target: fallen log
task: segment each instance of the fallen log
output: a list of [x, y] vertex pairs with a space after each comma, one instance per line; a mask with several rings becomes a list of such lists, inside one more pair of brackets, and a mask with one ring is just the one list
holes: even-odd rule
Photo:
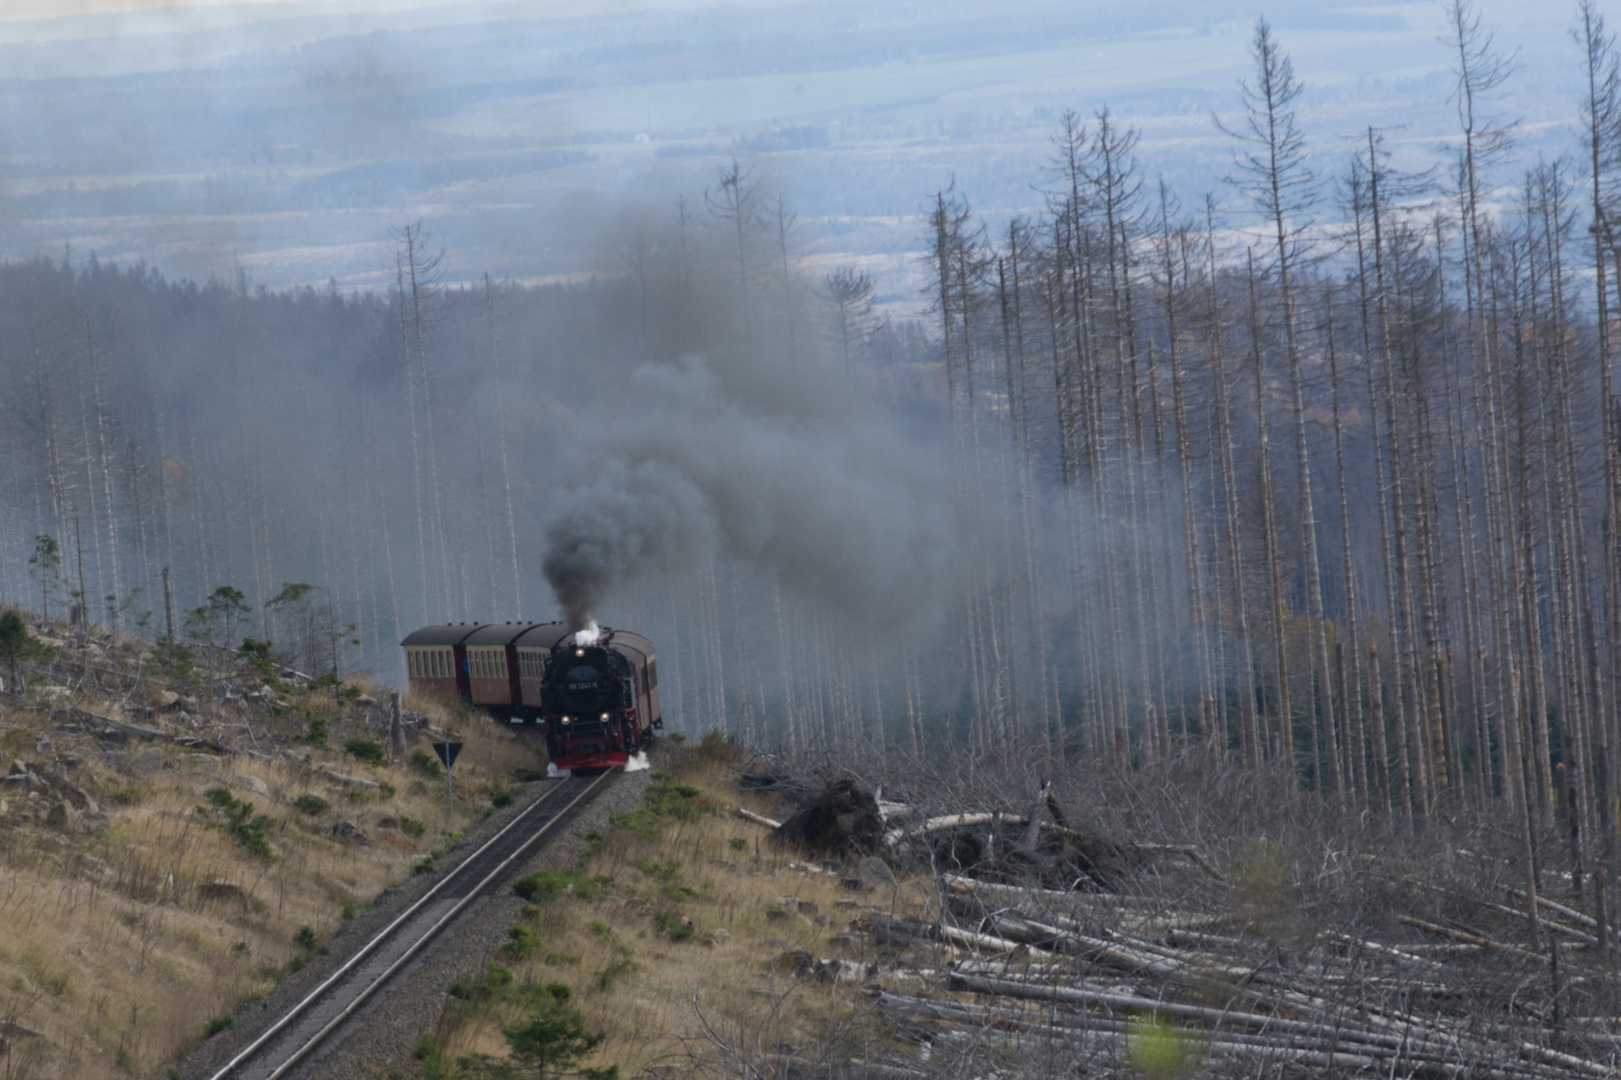
[[1478, 935], [1427, 922], [1407, 915], [1398, 915], [1397, 920], [1403, 924], [1408, 925], [1427, 933], [1448, 938], [1458, 942], [1544, 964], [1550, 963], [1548, 958], [1521, 948]]
[[1025, 824], [1025, 817], [996, 811], [951, 814], [926, 819], [921, 825], [911, 828], [899, 828], [888, 831], [883, 838], [890, 847], [906, 838], [957, 827], [968, 827], [987, 824]]
[[[1264, 1067], [1291, 1064], [1323, 1069], [1344, 1067], [1356, 1071], [1378, 1070], [1378, 1075], [1386, 1075], [1392, 1065], [1407, 1064], [1406, 1076], [1443, 1078], [1450, 1080], [1556, 1080], [1569, 1074], [1516, 1063], [1483, 1064], [1478, 1062], [1458, 1063], [1438, 1059], [1412, 1060], [1389, 1051], [1356, 1053], [1315, 1049], [1299, 1040], [1226, 1033], [1216, 1037], [1194, 1037], [1189, 1050], [1197, 1050], [1204, 1060], [1217, 1059]], [[968, 1030], [949, 1028], [932, 1031], [932, 1040], [943, 1044], [961, 1043], [980, 1050], [989, 1042], [1014, 1043], [1016, 1049], [1022, 1046], [1021, 1034], [1037, 1035], [1084, 1053], [1103, 1050], [1094, 1040], [1106, 1040], [1108, 1052], [1116, 1059], [1129, 1052], [1130, 1021], [1084, 1017], [1069, 1025], [993, 1023]]]
[[1199, 932], [1176, 927], [1166, 930], [1166, 942], [1176, 947], [1205, 948], [1248, 949], [1254, 948], [1254, 943], [1237, 937]]
[[947, 979], [954, 973], [995, 977], [1004, 977], [1013, 972], [1026, 976], [1049, 975], [1053, 977], [1072, 978], [1073, 966], [1065, 961], [1044, 957], [1038, 954], [1026, 954], [1018, 957], [967, 959], [952, 962], [943, 974]]
[[782, 823], [743, 808], [737, 808], [735, 813], [741, 819], [773, 829], [780, 828]]
[[[874, 988], [867, 991], [886, 1012], [930, 1019], [972, 1022], [1004, 1031], [1062, 1032], [1072, 1030], [1128, 1032], [1130, 1022], [1115, 1016], [1045, 1010], [1040, 1013], [1000, 1006], [904, 996]], [[1326, 1036], [1302, 1031], [1282, 1031], [1277, 1017], [1210, 1009], [1224, 1022], [1244, 1017], [1246, 1027], [1262, 1027], [1258, 1032], [1219, 1030], [1217, 1041], [1278, 1047], [1285, 1043], [1314, 1045], [1322, 1051], [1343, 1042], [1353, 1053], [1392, 1059], [1404, 1056], [1408, 1064], [1421, 1071], [1427, 1062], [1431, 1069], [1444, 1064], [1444, 1057], [1455, 1057], [1460, 1047], [1431, 1040], [1415, 1041], [1398, 1036], [1373, 1042], [1359, 1041], [1355, 1030], [1325, 1022]], [[1479, 1070], [1474, 1074], [1504, 1077], [1557, 1076], [1547, 1068], [1517, 1063]], [[1147, 1004], [1120, 1009], [1126, 1015], [1140, 1015], [1144, 1012], [1167, 1013], [1166, 1004], [1158, 999], [1114, 993], [1116, 997]], [[1203, 1039], [1212, 1029], [1188, 1028], [1186, 1035]], [[1470, 1072], [1467, 1066], [1452, 1065], [1458, 1072]]]
[[1005, 938], [1049, 952], [1064, 952], [1063, 945], [1074, 943], [1074, 935], [1062, 929], [1020, 916], [1003, 913], [997, 913], [987, 917], [986, 921], [997, 934]]
[[1217, 881], [1224, 883], [1229, 881], [1227, 876], [1192, 845], [1153, 843], [1133, 843], [1126, 846], [1131, 850], [1149, 854], [1162, 853], [1180, 854], [1186, 857], [1208, 876]]
[[332, 782], [344, 785], [365, 787], [375, 789], [379, 788], [378, 782], [364, 778], [357, 777], [332, 770], [324, 769], [319, 769], [318, 772]]
[[1351, 937], [1333, 930], [1325, 930], [1320, 933], [1323, 938], [1344, 943], [1365, 951], [1399, 960], [1404, 962], [1425, 965], [1435, 968], [1444, 967], [1438, 961], [1375, 942]]
[[217, 754], [228, 754], [236, 752], [230, 747], [217, 741], [189, 735], [183, 735], [116, 720], [73, 707], [65, 710], [70, 718], [88, 726], [100, 726], [104, 731], [168, 743], [190, 749], [204, 750]]
[[[1439, 1063], [1446, 1058], [1473, 1057], [1468, 1051], [1480, 1048], [1465, 1044], [1455, 1036], [1423, 1033], [1388, 1034], [1345, 1026], [1325, 1016], [1311, 1021], [1208, 1007], [1133, 995], [1083, 989], [1028, 984], [981, 976], [954, 975], [950, 983], [951, 989], [1078, 1005], [1090, 1005], [1132, 1014], [1147, 1012], [1188, 1020], [1197, 1020], [1217, 1026], [1231, 1025], [1326, 1040], [1329, 1049], [1345, 1049], [1386, 1058], [1399, 1056]], [[1603, 1066], [1561, 1054], [1572, 1063], [1603, 1071]]]
[[[1031, 1013], [984, 1005], [911, 998], [880, 991], [879, 1006], [891, 1014], [974, 1023], [1000, 1031], [1017, 1031], [1060, 1036], [1074, 1030], [1125, 1034], [1131, 1031], [1131, 1021], [1121, 1016], [1065, 1013]], [[1272, 1032], [1259, 1034], [1221, 1029], [1192, 1028], [1183, 1032], [1194, 1046], [1208, 1050], [1228, 1049], [1253, 1056], [1256, 1051], [1300, 1051], [1339, 1055], [1343, 1060], [1366, 1059], [1371, 1066], [1373, 1058], [1398, 1059], [1405, 1056], [1410, 1065], [1424, 1060], [1420, 1054], [1405, 1053], [1402, 1045], [1388, 1046], [1356, 1041], [1344, 1029], [1320, 1028], [1324, 1035], [1295, 1029], [1285, 1030], [1270, 1016], [1247, 1017], [1247, 1026], [1268, 1028]], [[1097, 995], [1120, 998], [1119, 1010], [1128, 1016], [1150, 1013], [1170, 1015], [1178, 1011], [1173, 1003], [1127, 995]], [[1228, 1021], [1247, 1016], [1208, 1009], [1204, 1018], [1182, 1014], [1182, 1018]]]
[[[1538, 915], [1536, 919], [1538, 925], [1552, 932], [1560, 934], [1591, 945], [1597, 945], [1599, 940], [1595, 936]], [[1529, 921], [1532, 916], [1527, 912], [1488, 900], [1479, 900], [1478, 902], [1493, 910], [1510, 915], [1522, 921]], [[1448, 896], [1448, 891], [1440, 886], [1409, 876], [1404, 880], [1407, 884]], [[1523, 893], [1513, 889], [1507, 889], [1509, 893], [1524, 897]], [[1562, 911], [1580, 915], [1564, 907]]]
[[[1154, 910], [1163, 908], [1162, 902], [1151, 898], [1041, 888], [1032, 886], [1017, 886], [985, 882], [961, 875], [945, 873], [940, 875], [940, 881], [950, 891], [966, 894], [975, 894], [1008, 900], [1045, 901], [1081, 908], [1104, 906], [1113, 908]], [[1087, 875], [1076, 881], [1096, 881]]]
[[946, 940], [975, 949], [982, 950], [987, 949], [1000, 952], [1014, 952], [1026, 947], [1022, 943], [991, 935], [963, 930], [941, 922], [936, 928], [939, 934]]
[[[1590, 929], [1596, 931], [1599, 925], [1596, 919], [1581, 912], [1538, 895], [1536, 899], [1538, 905], [1574, 921], [1578, 922]], [[1505, 892], [1523, 903], [1527, 896], [1523, 891], [1516, 888], [1505, 886]]]

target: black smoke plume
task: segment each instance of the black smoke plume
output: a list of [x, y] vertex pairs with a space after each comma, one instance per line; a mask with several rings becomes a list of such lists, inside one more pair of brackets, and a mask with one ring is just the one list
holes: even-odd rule
[[611, 417], [591, 417], [572, 474], [584, 479], [565, 494], [545, 533], [544, 571], [569, 626], [585, 629], [609, 593], [648, 578], [693, 569], [717, 554], [732, 557], [771, 581], [814, 597], [854, 628], [885, 629], [931, 616], [957, 571], [958, 538], [974, 523], [952, 494], [948, 457], [929, 453], [895, 420], [845, 394], [834, 408], [832, 380], [762, 360], [713, 366], [691, 356], [676, 364], [649, 364], [632, 373]]

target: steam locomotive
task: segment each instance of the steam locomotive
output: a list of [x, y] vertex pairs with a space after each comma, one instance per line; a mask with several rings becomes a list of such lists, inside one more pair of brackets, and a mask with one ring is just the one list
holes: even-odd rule
[[508, 723], [543, 725], [550, 759], [559, 770], [586, 769], [620, 765], [650, 744], [654, 730], [662, 728], [654, 648], [649, 640], [633, 633], [607, 628], [575, 634], [558, 621], [553, 623], [451, 624], [423, 627], [404, 638], [411, 694], [463, 699]]

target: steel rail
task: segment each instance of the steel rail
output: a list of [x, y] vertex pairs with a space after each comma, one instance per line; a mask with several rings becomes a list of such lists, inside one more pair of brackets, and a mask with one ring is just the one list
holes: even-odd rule
[[[543, 794], [434, 884], [431, 888], [350, 956], [344, 963], [217, 1071], [209, 1075], [208, 1080], [224, 1080], [300, 1017], [329, 990], [392, 937], [395, 932], [511, 832], [523, 825], [565, 785], [560, 785]], [[569, 812], [601, 788], [617, 771], [612, 768], [594, 780], [556, 812], [470, 889], [456, 904], [415, 940], [398, 959], [355, 995], [340, 1014], [297, 1047], [265, 1080], [279, 1080], [353, 1013], [515, 861], [522, 856]]]

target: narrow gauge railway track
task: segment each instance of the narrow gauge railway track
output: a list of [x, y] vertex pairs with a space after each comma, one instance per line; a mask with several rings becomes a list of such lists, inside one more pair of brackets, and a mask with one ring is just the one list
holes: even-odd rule
[[278, 1080], [289, 1075], [324, 1040], [333, 1035], [443, 930], [570, 814], [604, 788], [620, 770], [611, 769], [596, 778], [567, 778], [546, 791], [366, 942], [326, 978], [238, 1052], [224, 1066], [209, 1074], [207, 1080]]

